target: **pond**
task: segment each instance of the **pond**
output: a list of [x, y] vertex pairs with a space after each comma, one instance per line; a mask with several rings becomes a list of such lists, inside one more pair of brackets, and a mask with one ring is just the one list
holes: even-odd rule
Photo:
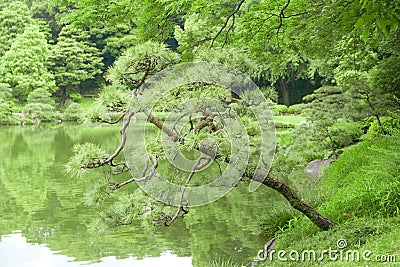
[[43, 125], [39, 128], [29, 127], [0, 127], [0, 188], [2, 192], [0, 196], [0, 267], [47, 266], [68, 267], [86, 265], [95, 266], [185, 266], [208, 266], [213, 262], [228, 261], [249, 266], [268, 238], [262, 235], [259, 229], [259, 218], [265, 216], [269, 209], [279, 198], [268, 189], [262, 187], [253, 193], [249, 193], [246, 184], [241, 183], [222, 199], [208, 205], [191, 209], [187, 216], [168, 227], [162, 226], [156, 229], [142, 229], [139, 223], [121, 227], [100, 234], [90, 230], [90, 225], [97, 217], [97, 210], [84, 205], [85, 195], [99, 176], [95, 172], [81, 179], [72, 178], [63, 174], [63, 166], [72, 155], [72, 146], [77, 143], [91, 142], [101, 144], [111, 151], [120, 144], [119, 129], [115, 127], [96, 128], [73, 125]]

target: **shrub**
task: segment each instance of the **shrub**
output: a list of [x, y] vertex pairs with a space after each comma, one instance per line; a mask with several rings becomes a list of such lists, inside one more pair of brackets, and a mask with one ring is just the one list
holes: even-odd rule
[[369, 128], [366, 134], [370, 137], [374, 137], [382, 135], [382, 134], [394, 136], [395, 135], [399, 135], [400, 133], [400, 116], [396, 116], [398, 117], [381, 117], [380, 119], [383, 130], [383, 133], [381, 127], [380, 128], [378, 124], [376, 119], [371, 123]]
[[82, 99], [82, 97], [80, 93], [71, 93], [70, 95], [69, 93], [69, 98], [73, 100], [75, 102], [80, 102]]
[[305, 108], [305, 104], [294, 104], [296, 105], [292, 105], [287, 108], [287, 112], [290, 114], [300, 114], [302, 113], [304, 108]]
[[54, 107], [52, 105], [39, 103], [29, 103], [24, 107], [23, 112], [28, 118], [35, 119], [39, 119], [42, 121], [50, 121], [54, 120], [56, 116]]
[[7, 115], [11, 115], [13, 109], [14, 103], [10, 101], [8, 101], [2, 102], [0, 99], [0, 114]]
[[275, 116], [276, 115], [290, 115], [301, 114], [305, 106], [304, 104], [300, 104], [292, 105], [288, 107], [284, 105], [278, 105], [280, 104], [271, 106], [271, 109]]
[[82, 116], [82, 111], [83, 111], [80, 105], [76, 103], [72, 103], [72, 104], [68, 106], [65, 110], [63, 114], [63, 120], [68, 121], [78, 121]]
[[22, 119], [20, 117], [7, 114], [0, 112], [0, 125], [20, 125], [22, 123]]
[[359, 123], [353, 122], [340, 122], [335, 124], [329, 128], [329, 135], [330, 135], [332, 140], [331, 141], [328, 137], [325, 141], [325, 142], [329, 143], [333, 142], [335, 149], [339, 149], [353, 144], [358, 142], [363, 133], [362, 128], [362, 127]]
[[42, 88], [38, 88], [29, 93], [28, 97], [27, 99], [28, 103], [39, 103], [43, 104], [54, 105], [54, 99], [51, 98], [51, 93], [46, 90], [47, 89]]
[[271, 109], [275, 116], [276, 115], [283, 115], [288, 113], [288, 107], [284, 105], [273, 105], [271, 108]]

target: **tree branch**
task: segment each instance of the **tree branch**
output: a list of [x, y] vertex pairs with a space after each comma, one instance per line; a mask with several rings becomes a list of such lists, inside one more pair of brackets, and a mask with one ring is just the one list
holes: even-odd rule
[[148, 164], [149, 160], [146, 160], [145, 168], [144, 169], [141, 178], [134, 178], [134, 177], [125, 181], [122, 183], [117, 183], [113, 185], [112, 190], [116, 190], [124, 186], [133, 182], [139, 182], [151, 179], [152, 177], [156, 175], [156, 170], [158, 166], [158, 162], [157, 157], [153, 155], [152, 158], [153, 161], [153, 165], [150, 170], [150, 173], [147, 175], [144, 174], [146, 173], [148, 168]]
[[105, 161], [103, 165], [108, 164], [111, 166], [113, 166], [113, 165], [112, 161], [118, 156], [125, 146], [127, 137], [126, 134], [126, 130], [129, 125], [132, 118], [135, 114], [135, 112], [131, 112], [127, 113], [127, 118], [124, 122], [122, 126], [120, 131], [121, 137], [121, 143], [120, 145], [112, 155]]
[[113, 121], [109, 121], [101, 119], [98, 119], [97, 122], [104, 123], [111, 125], [117, 124], [118, 123], [125, 117], [128, 112], [129, 111], [124, 111], [123, 113], [117, 120]]
[[241, 0], [237, 5], [235, 9], [226, 19], [224, 24], [220, 29], [216, 35], [212, 40], [210, 47], [214, 47], [213, 46], [216, 40], [223, 31], [227, 26], [231, 18], [235, 16], [238, 12], [245, 1], [246, 0]]
[[232, 29], [233, 30], [235, 23], [235, 15], [233, 15], [232, 18], [232, 22], [229, 28], [226, 32], [225, 35], [225, 39], [223, 44], [222, 45], [223, 49], [224, 48], [228, 41], [229, 35], [229, 33]]
[[164, 125], [164, 124], [154, 117], [151, 112], [147, 112], [149, 113], [145, 113], [151, 123], [154, 124], [154, 125], [165, 133], [175, 142], [179, 139], [179, 135], [178, 135], [172, 131], [172, 130], [165, 126]]
[[253, 177], [252, 180], [259, 182], [268, 187], [273, 189], [282, 195], [289, 203], [293, 208], [299, 211], [307, 217], [316, 225], [323, 230], [328, 230], [338, 224], [325, 217], [321, 214], [313, 207], [309, 205], [302, 200], [299, 197], [294, 190], [281, 181], [268, 176], [259, 175], [258, 177]]
[[[213, 158], [209, 156], [201, 156], [196, 162], [192, 168], [192, 169], [186, 181], [186, 184], [188, 184], [196, 171], [200, 170], [208, 164], [210, 163], [210, 162]], [[203, 163], [200, 162], [204, 159], [207, 160]]]
[[277, 39], [278, 41], [278, 36], [281, 29], [283, 25], [283, 20], [285, 17], [284, 12], [288, 7], [290, 3], [291, 0], [287, 0], [287, 2], [284, 6], [280, 11], [279, 18], [279, 23], [278, 28], [276, 33]]

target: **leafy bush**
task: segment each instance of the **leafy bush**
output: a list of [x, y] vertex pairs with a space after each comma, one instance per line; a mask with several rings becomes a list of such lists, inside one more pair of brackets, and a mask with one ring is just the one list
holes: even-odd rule
[[51, 121], [55, 119], [56, 117], [55, 110], [53, 106], [48, 104], [36, 103], [29, 103], [24, 107], [23, 112], [28, 118], [35, 119], [39, 119], [42, 121]]
[[27, 99], [28, 103], [39, 103], [43, 104], [54, 105], [54, 99], [51, 98], [51, 93], [47, 91], [47, 89], [42, 88], [38, 88], [29, 93], [28, 97]]
[[297, 105], [292, 105], [287, 108], [287, 112], [290, 114], [301, 114], [305, 108], [305, 105], [303, 104], [295, 104]]
[[82, 110], [83, 111], [80, 105], [76, 103], [72, 103], [72, 104], [68, 106], [65, 110], [63, 114], [63, 120], [70, 121], [77, 121], [81, 118], [82, 114]]
[[297, 153], [299, 157], [304, 159], [309, 162], [315, 159], [319, 159], [324, 158], [329, 151], [319, 138], [320, 133], [315, 126], [310, 123], [301, 123], [295, 128], [290, 132], [293, 141], [290, 145], [290, 151], [293, 151]]
[[271, 108], [272, 112], [273, 110], [274, 115], [293, 115], [297, 114], [297, 115], [302, 113], [305, 106], [304, 104], [300, 104], [292, 105], [288, 107], [284, 105], [279, 105], [279, 104], [277, 105], [272, 105]]
[[0, 99], [0, 114], [9, 115], [11, 114], [13, 109], [14, 103], [10, 101], [8, 101], [2, 102]]
[[288, 114], [288, 107], [284, 105], [273, 105], [271, 108], [275, 116], [276, 115], [281, 115]]
[[23, 121], [20, 117], [11, 115], [4, 113], [0, 112], [0, 125], [20, 125]]
[[73, 100], [75, 102], [80, 102], [82, 99], [82, 97], [80, 93], [71, 93], [70, 95], [69, 93], [69, 98]]
[[12, 90], [9, 84], [5, 83], [0, 83], [0, 102], [10, 99], [12, 96]]
[[324, 141], [328, 143], [332, 142], [336, 150], [353, 144], [358, 142], [363, 132], [360, 124], [358, 123], [352, 122], [354, 123], [346, 122], [338, 122], [329, 128], [329, 133], [331, 140], [328, 138]]

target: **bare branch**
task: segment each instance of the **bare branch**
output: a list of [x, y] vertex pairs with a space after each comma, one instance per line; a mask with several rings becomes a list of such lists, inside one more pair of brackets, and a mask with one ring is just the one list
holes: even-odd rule
[[144, 177], [145, 176], [149, 166], [149, 161], [150, 161], [148, 157], [145, 162], [145, 166], [142, 172], [142, 175], [140, 176]]
[[235, 23], [235, 15], [233, 15], [232, 18], [232, 22], [229, 28], [226, 32], [225, 35], [225, 39], [223, 45], [222, 43], [222, 47], [225, 47], [226, 43], [227, 44], [229, 36], [229, 32], [233, 30]]
[[[212, 158], [208, 156], [201, 156], [196, 162], [192, 168], [192, 169], [186, 181], [186, 184], [188, 184], [196, 171], [200, 170], [208, 164], [210, 163], [210, 161], [214, 158]], [[203, 163], [200, 162], [204, 159], [207, 160]]]
[[[169, 221], [165, 220], [164, 223], [166, 226], [170, 226], [177, 218], [182, 218], [187, 214], [189, 210], [187, 208], [186, 211], [183, 207], [183, 197], [185, 192], [185, 188], [182, 188], [180, 198], [179, 205], [175, 214], [173, 215], [175, 216], [170, 217], [170, 219]], [[179, 213], [183, 212], [182, 213], [182, 214]]]
[[172, 131], [172, 130], [165, 126], [164, 125], [164, 124], [154, 117], [151, 112], [147, 112], [146, 115], [151, 123], [155, 125], [158, 128], [168, 135], [174, 142], [178, 140], [179, 139], [179, 135], [178, 135]]
[[113, 121], [109, 121], [101, 119], [98, 119], [97, 122], [104, 123], [111, 125], [119, 123], [126, 115], [128, 112], [129, 111], [124, 111], [123, 113], [117, 120]]
[[213, 39], [212, 40], [210, 47], [214, 47], [213, 46], [216, 40], [223, 31], [227, 26], [231, 18], [233, 18], [239, 11], [241, 7], [245, 1], [246, 0], [241, 0], [237, 5], [235, 9], [226, 19], [224, 24]]
[[105, 161], [103, 165], [109, 164], [107, 165], [113, 166], [113, 165], [112, 161], [118, 156], [125, 146], [127, 137], [126, 134], [126, 130], [128, 127], [132, 118], [135, 114], [135, 112], [129, 112], [127, 115], [127, 117], [122, 126], [120, 131], [121, 137], [121, 143], [120, 145], [112, 155]]
[[145, 167], [144, 174], [141, 178], [134, 178], [134, 177], [125, 181], [122, 183], [117, 183], [113, 185], [112, 190], [116, 190], [124, 186], [133, 182], [139, 182], [151, 179], [152, 177], [156, 175], [156, 170], [158, 166], [158, 162], [157, 157], [153, 155], [152, 158], [153, 162], [153, 166], [151, 167], [150, 172], [148, 175], [144, 175], [146, 171], [147, 173], [148, 165], [149, 160], [146, 160], [146, 164], [145, 164], [147, 167]]
[[276, 35], [278, 41], [278, 36], [281, 29], [283, 25], [283, 20], [285, 17], [284, 12], [288, 7], [290, 3], [291, 0], [287, 0], [287, 2], [284, 6], [280, 11], [279, 18], [279, 23], [278, 28], [276, 32]]
[[80, 168], [83, 168], [92, 169], [101, 167], [107, 165], [113, 167], [117, 167], [121, 165], [125, 165], [127, 168], [126, 163], [120, 163], [116, 164], [112, 162], [121, 152], [125, 146], [127, 137], [126, 134], [126, 130], [129, 125], [132, 118], [135, 114], [135, 112], [128, 112], [120, 119], [121, 121], [123, 117], [127, 116], [120, 130], [121, 138], [121, 142], [119, 146], [112, 155], [107, 158], [99, 159], [93, 159], [90, 161], [85, 165]]
[[185, 113], [183, 114], [176, 119], [172, 127], [172, 130], [176, 132], [175, 133], [179, 135], [178, 131], [176, 129], [177, 123], [183, 118], [187, 115], [189, 114], [187, 113]]
[[125, 162], [120, 163], [115, 165], [122, 166], [122, 168], [121, 169], [117, 171], [112, 170], [111, 169], [110, 174], [115, 176], [126, 172], [130, 171], [130, 169]]

